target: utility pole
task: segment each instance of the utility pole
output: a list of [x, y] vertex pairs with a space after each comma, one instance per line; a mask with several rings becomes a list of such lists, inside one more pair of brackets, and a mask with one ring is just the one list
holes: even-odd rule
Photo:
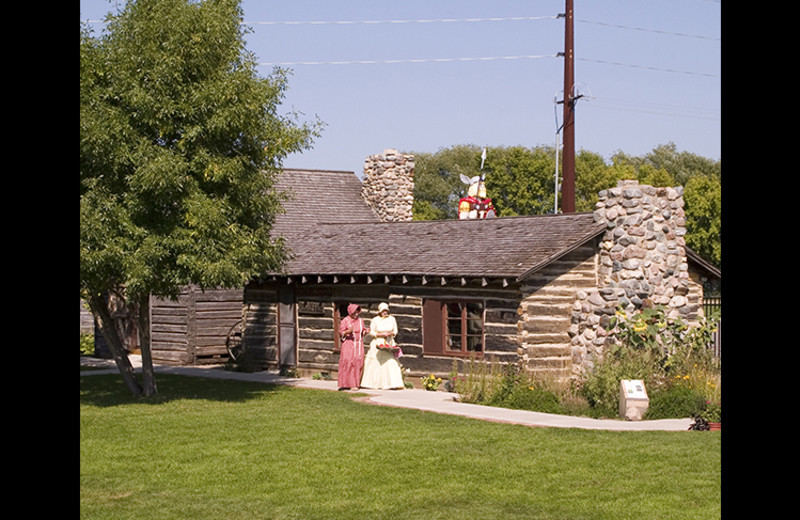
[[573, 98], [574, 92], [574, 36], [573, 27], [574, 23], [573, 6], [573, 0], [566, 0], [565, 17], [564, 79], [564, 91], [563, 142], [563, 167], [562, 196], [562, 213], [575, 213], [575, 151], [574, 128], [574, 108], [577, 97]]

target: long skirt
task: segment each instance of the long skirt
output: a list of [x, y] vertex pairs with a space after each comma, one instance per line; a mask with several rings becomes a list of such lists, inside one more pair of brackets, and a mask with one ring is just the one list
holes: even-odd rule
[[361, 377], [361, 373], [364, 361], [363, 356], [363, 343], [356, 344], [351, 340], [347, 340], [342, 343], [338, 369], [338, 375], [337, 379], [339, 388], [358, 388]]
[[361, 388], [380, 389], [404, 389], [404, 384], [400, 366], [392, 351], [377, 349], [374, 340], [366, 355], [364, 363], [364, 371], [361, 383]]

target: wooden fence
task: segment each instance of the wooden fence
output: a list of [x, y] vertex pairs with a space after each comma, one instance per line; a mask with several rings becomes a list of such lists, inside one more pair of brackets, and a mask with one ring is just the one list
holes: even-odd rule
[[722, 334], [721, 311], [721, 297], [705, 297], [703, 301], [703, 307], [705, 315], [708, 317], [716, 315], [719, 319], [716, 329], [718, 329], [713, 334], [713, 342], [712, 347], [715, 357], [721, 360], [721, 338]]

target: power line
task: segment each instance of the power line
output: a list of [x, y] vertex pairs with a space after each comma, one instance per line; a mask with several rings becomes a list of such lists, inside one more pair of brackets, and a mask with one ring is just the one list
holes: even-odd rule
[[[460, 62], [479, 61], [493, 61], [550, 58], [562, 57], [561, 53], [556, 54], [478, 57], [450, 58], [391, 59], [383, 60], [353, 60], [319, 61], [273, 62], [258, 62], [257, 66], [299, 66], [332, 65], [377, 64], [422, 63]], [[619, 66], [664, 72], [718, 78], [718, 75], [639, 65], [576, 57], [576, 60], [609, 65]]]
[[[552, 19], [558, 19], [557, 15], [550, 15], [546, 16], [514, 17], [459, 18], [427, 19], [353, 20], [339, 20], [327, 21], [323, 20], [309, 21], [242, 21], [239, 25], [361, 25], [384, 24], [416, 24], [439, 23], [463, 23], [486, 22], [519, 21], [528, 21]], [[86, 23], [105, 23], [105, 20], [88, 19], [82, 21]]]
[[609, 65], [620, 66], [649, 70], [690, 75], [718, 78], [719, 75], [671, 69], [646, 66], [601, 60], [577, 57], [574, 59], [582, 61]]
[[651, 29], [601, 22], [589, 21], [591, 20], [576, 19], [575, 21], [587, 24], [591, 24], [615, 28], [621, 29], [632, 30], [643, 32], [662, 34], [666, 35], [710, 40], [721, 41], [721, 38], [708, 36], [684, 33], [664, 31], [663, 30]]
[[[364, 25], [387, 24], [419, 24], [442, 23], [465, 23], [488, 22], [521, 21], [529, 21], [558, 19], [558, 15], [549, 15], [547, 16], [510, 17], [459, 18], [427, 19], [399, 19], [377, 20], [339, 20], [327, 21], [323, 20], [301, 21], [259, 21], [242, 21], [239, 25]], [[577, 22], [597, 25], [620, 29], [631, 30], [683, 37], [720, 41], [721, 38], [702, 35], [668, 31], [600, 22], [583, 19], [576, 19]], [[98, 24], [105, 23], [105, 20], [87, 19], [82, 22], [92, 24]]]
[[[485, 57], [401, 59], [383, 60], [351, 60], [317, 61], [273, 62], [258, 62], [257, 66], [303, 66], [326, 65], [379, 64], [460, 62], [514, 60], [547, 58], [560, 56], [556, 55], [528, 55]], [[414, 23], [435, 23], [468, 22], [536, 20], [547, 19], [556, 19], [557, 15], [537, 17], [474, 18], [454, 19], [383, 20], [347, 21], [259, 21], [241, 22], [242, 25], [298, 25], [302, 24], [319, 25], [348, 24], [378, 24], [391, 23], [395, 24]], [[576, 57], [577, 60], [602, 64], [666, 72], [709, 77], [719, 77], [718, 75], [646, 66], [585, 58]], [[620, 28], [663, 33], [678, 36], [687, 36], [699, 38], [707, 38], [702, 36], [679, 33], [666, 33], [662, 31], [653, 30], [581, 20], [576, 20], [585, 23], [595, 23]], [[87, 23], [104, 23], [104, 20], [90, 20], [82, 20]]]
[[623, 111], [675, 117], [693, 118], [714, 121], [719, 121], [721, 113], [719, 109], [702, 108], [653, 103], [640, 102], [602, 97], [597, 97], [591, 96], [589, 104], [583, 105], [588, 108], [598, 108], [617, 111]]
[[483, 61], [517, 60], [522, 59], [557, 58], [559, 54], [552, 54], [550, 55], [529, 55], [507, 56], [479, 57], [447, 58], [396, 59], [388, 60], [357, 60], [335, 61], [317, 61], [295, 62], [260, 62], [256, 65], [263, 66], [283, 66], [306, 65], [339, 65], [362, 64], [386, 64], [409, 63], [429, 63], [452, 62]]
[[[519, 17], [460, 18], [432, 19], [382, 20], [318, 21], [245, 21], [240, 23], [244, 25], [347, 25], [370, 24], [412, 24], [435, 23], [458, 23], [516, 21], [528, 21], [554, 19], [559, 19], [558, 15], [552, 16]], [[615, 28], [683, 37], [720, 41], [720, 38], [701, 35], [652, 29], [580, 19], [574, 20], [586, 24], [591, 24]]]
[[383, 20], [361, 20], [339, 21], [246, 21], [240, 23], [243, 25], [345, 25], [368, 24], [404, 24], [429, 23], [489, 22], [512, 21], [525, 21], [549, 19], [556, 19], [558, 16], [538, 16], [536, 17], [501, 17], [479, 18], [458, 18], [436, 19]]

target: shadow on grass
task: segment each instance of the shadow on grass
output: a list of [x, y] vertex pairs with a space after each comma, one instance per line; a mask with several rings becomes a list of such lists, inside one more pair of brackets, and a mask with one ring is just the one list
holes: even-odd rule
[[[159, 405], [177, 400], [193, 399], [226, 402], [244, 402], [252, 399], [263, 398], [265, 393], [276, 393], [291, 389], [284, 385], [222, 379], [213, 379], [171, 374], [156, 374], [155, 378], [158, 393], [153, 396], [134, 396], [118, 374], [98, 375], [80, 375], [80, 401], [82, 405], [109, 407], [134, 403]], [[141, 375], [137, 374], [140, 383]]]

